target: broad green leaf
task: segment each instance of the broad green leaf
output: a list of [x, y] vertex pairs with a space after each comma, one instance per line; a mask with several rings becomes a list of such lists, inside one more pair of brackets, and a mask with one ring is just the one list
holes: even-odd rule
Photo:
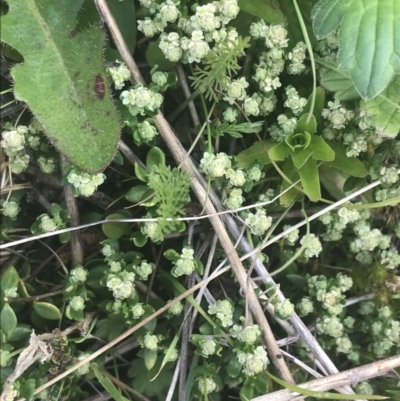
[[17, 326], [17, 318], [14, 311], [8, 303], [5, 303], [0, 313], [0, 326], [1, 330], [5, 335], [8, 338], [12, 335]]
[[19, 279], [19, 275], [17, 271], [14, 266], [10, 266], [1, 276], [0, 281], [1, 288], [5, 295], [7, 297], [9, 293], [13, 291], [18, 285]]
[[347, 100], [359, 98], [359, 95], [354, 85], [349, 76], [343, 73], [339, 70], [335, 70], [326, 68], [321, 68], [320, 79], [322, 86], [331, 92], [335, 92], [335, 98], [342, 100]]
[[14, 91], [16, 99], [26, 102], [42, 126], [50, 142], [74, 164], [83, 170], [91, 172], [102, 171], [112, 160], [116, 151], [120, 131], [119, 118], [112, 101], [109, 87], [102, 63], [103, 34], [99, 22], [82, 31], [75, 29], [78, 13], [83, 0], [8, 0], [9, 9], [7, 14], [1, 17], [2, 29], [2, 40], [20, 52], [24, 58], [24, 62], [12, 68], [11, 73], [14, 80]]
[[287, 22], [285, 16], [279, 8], [275, 5], [273, 1], [269, 0], [265, 0], [261, 1], [257, 0], [239, 0], [238, 4], [241, 10], [257, 17], [258, 18], [262, 18], [265, 22], [273, 24], [284, 24]]
[[297, 169], [301, 168], [313, 154], [313, 150], [309, 147], [307, 147], [309, 148], [296, 150], [291, 156], [295, 167]]
[[307, 161], [298, 171], [304, 191], [311, 201], [317, 202], [321, 197], [321, 192], [319, 178], [317, 163], [313, 158], [309, 158]]
[[298, 120], [296, 128], [298, 133], [299, 132], [307, 132], [312, 135], [315, 134], [317, 127], [316, 119], [314, 115], [309, 116], [311, 115], [308, 113], [302, 115], [300, 119]]
[[354, 394], [345, 394], [325, 392], [321, 391], [317, 391], [306, 389], [284, 381], [274, 376], [269, 371], [264, 372], [272, 379], [285, 388], [289, 390], [300, 394], [318, 399], [346, 400], [358, 400], [362, 399], [373, 400], [383, 400], [389, 397], [385, 397], [376, 395]]
[[375, 97], [387, 87], [395, 74], [400, 72], [400, 42], [399, 37], [400, 15], [400, 2], [396, 0], [320, 0], [313, 10], [314, 29], [316, 36], [320, 39], [324, 38], [340, 25], [339, 38], [339, 50], [338, 64], [341, 69], [349, 72], [351, 78], [359, 94], [365, 99], [369, 99]]
[[309, 147], [313, 150], [313, 152], [312, 156], [315, 160], [328, 161], [333, 161], [335, 157], [335, 153], [334, 152], [330, 147], [324, 140], [322, 137], [316, 135], [314, 136], [313, 136]]
[[272, 147], [277, 145], [277, 142], [267, 140], [262, 143], [258, 142], [254, 143], [251, 147], [239, 153], [236, 158], [237, 162], [237, 168], [244, 168], [249, 167], [254, 164], [255, 161], [258, 160], [264, 165], [272, 163], [271, 162], [266, 149], [270, 150]]
[[374, 116], [374, 121], [380, 136], [395, 138], [400, 130], [400, 77], [398, 74], [384, 92], [378, 97], [362, 102], [361, 108]]
[[149, 172], [153, 172], [154, 171], [154, 167], [162, 165], [165, 165], [165, 156], [163, 152], [160, 148], [156, 147], [152, 147], [148, 153], [147, 152], [146, 161], [146, 165]]
[[18, 324], [12, 334], [8, 339], [9, 342], [14, 342], [19, 341], [29, 336], [29, 335], [32, 331], [32, 329], [29, 325], [21, 323], [22, 324]]
[[[316, 90], [316, 95], [314, 109], [313, 114], [316, 120], [317, 125], [321, 122], [322, 116], [322, 111], [324, 107], [325, 103], [325, 92], [323, 88], [321, 87], [317, 87]], [[303, 111], [305, 113], [309, 113], [311, 108], [312, 99], [312, 95], [310, 95], [307, 101], [307, 103]]]
[[353, 176], [358, 177], [363, 177], [367, 175], [367, 171], [364, 165], [358, 158], [354, 157], [347, 157], [346, 152], [346, 148], [340, 144], [336, 142], [332, 141], [326, 141], [330, 148], [332, 148], [335, 154], [335, 157], [333, 161], [326, 163], [331, 167], [339, 169]]
[[113, 398], [116, 401], [129, 401], [127, 398], [122, 395], [118, 389], [113, 383], [98, 367], [96, 363], [92, 363], [91, 365], [91, 369], [99, 382], [104, 388]]
[[146, 348], [144, 351], [144, 359], [145, 365], [148, 370], [152, 370], [152, 369], [155, 365], [157, 361], [157, 355], [158, 357], [157, 351], [153, 351]]
[[46, 319], [51, 320], [57, 320], [61, 319], [62, 315], [60, 311], [55, 305], [45, 302], [33, 302], [33, 307], [37, 314]]
[[[102, 225], [102, 229], [103, 233], [107, 236], [107, 238], [116, 240], [118, 239], [129, 232], [129, 224], [127, 223], [120, 223], [112, 222], [110, 223], [103, 223]], [[108, 220], [117, 219], [121, 219], [126, 218], [126, 216], [119, 213], [114, 213], [109, 215], [105, 218]]]
[[[289, 158], [283, 167], [282, 172], [293, 182], [297, 181], [299, 178], [297, 171], [294, 167], [292, 159]], [[288, 191], [280, 197], [280, 204], [285, 207], [288, 207], [292, 202], [299, 192], [296, 188], [293, 187]], [[283, 179], [281, 187], [281, 192], [285, 191], [290, 185], [287, 181]]]
[[283, 141], [277, 145], [273, 147], [269, 150], [269, 155], [272, 160], [280, 161], [283, 160], [292, 153], [292, 149], [289, 147], [285, 141]]

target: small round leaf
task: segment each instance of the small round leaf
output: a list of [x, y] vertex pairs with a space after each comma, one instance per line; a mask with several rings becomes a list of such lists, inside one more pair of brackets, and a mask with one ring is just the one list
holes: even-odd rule
[[17, 325], [17, 318], [14, 311], [8, 303], [6, 303], [3, 307], [0, 313], [0, 323], [1, 329], [4, 334], [8, 338], [12, 335]]

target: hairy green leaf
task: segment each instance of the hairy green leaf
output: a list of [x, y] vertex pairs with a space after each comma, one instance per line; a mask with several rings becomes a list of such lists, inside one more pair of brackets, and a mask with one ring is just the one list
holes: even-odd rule
[[320, 74], [320, 80], [323, 87], [330, 91], [335, 93], [335, 97], [340, 100], [347, 100], [352, 99], [359, 98], [359, 95], [354, 85], [349, 76], [341, 72], [330, 69], [322, 68]]
[[396, 73], [400, 73], [400, 2], [396, 0], [320, 0], [313, 10], [313, 27], [317, 38], [322, 39], [327, 36], [340, 25], [339, 42], [339, 55], [338, 62], [341, 69], [349, 71], [351, 79], [362, 98], [369, 99], [375, 97], [386, 88]]
[[335, 153], [334, 152], [330, 147], [324, 140], [322, 137], [314, 135], [310, 143], [310, 147], [313, 151], [312, 157], [316, 160], [329, 161], [333, 161], [335, 157]]
[[361, 107], [363, 109], [374, 116], [375, 125], [380, 135], [386, 137], [396, 137], [400, 130], [400, 76], [396, 76], [388, 87], [379, 97], [362, 102]]
[[11, 73], [15, 83], [14, 87], [15, 97], [19, 100], [26, 102], [41, 124], [51, 143], [73, 163], [83, 170], [93, 172], [103, 170], [112, 160], [115, 154], [120, 130], [118, 114], [112, 102], [109, 88], [102, 64], [103, 35], [99, 23], [81, 31], [75, 29], [78, 12], [83, 0], [60, 0], [56, 2], [49, 0], [8, 0], [9, 9], [7, 14], [2, 17], [2, 40], [13, 47], [23, 55], [25, 62], [12, 68]]

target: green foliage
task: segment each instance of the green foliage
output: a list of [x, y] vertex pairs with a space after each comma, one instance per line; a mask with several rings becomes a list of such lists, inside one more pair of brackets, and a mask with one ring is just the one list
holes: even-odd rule
[[[13, 67], [14, 91], [16, 98], [27, 103], [39, 121], [51, 143], [73, 163], [85, 171], [96, 172], [104, 169], [114, 157], [119, 136], [119, 125], [118, 116], [111, 99], [109, 86], [102, 66], [102, 56], [103, 35], [98, 23], [84, 31], [75, 30], [77, 15], [83, 0], [60, 1], [55, 5], [32, 0], [8, 1], [9, 8], [8, 13], [2, 17], [2, 40], [20, 52], [24, 58], [24, 63]], [[14, 30], [16, 25], [20, 25], [19, 31]], [[20, 26], [21, 19], [25, 23]]]
[[386, 89], [381, 96], [365, 101], [361, 102], [361, 108], [374, 117], [375, 123], [380, 135], [386, 137], [395, 138], [400, 130], [400, 75], [397, 75]]
[[400, 73], [400, 43], [398, 39], [398, 27], [400, 23], [400, 8], [398, 0], [320, 0], [313, 10], [313, 21], [314, 31], [318, 39], [324, 39], [340, 25], [339, 44], [340, 50], [338, 59], [339, 67], [343, 70], [348, 70], [352, 81], [359, 94], [366, 99], [374, 98], [388, 86], [394, 75]]
[[230, 77], [238, 72], [240, 68], [238, 62], [238, 58], [245, 55], [244, 50], [249, 47], [249, 38], [238, 37], [238, 42], [226, 43], [222, 42], [221, 44], [209, 52], [203, 61], [205, 66], [204, 68], [196, 67], [191, 78], [193, 81], [193, 86], [195, 89], [199, 88], [206, 96], [209, 99], [213, 97], [216, 99], [217, 97], [216, 93], [220, 92], [227, 76]]
[[9, 304], [10, 303], [5, 303], [0, 312], [0, 322], [1, 330], [8, 339], [13, 333], [17, 326], [17, 317], [14, 311]]
[[1, 289], [6, 297], [13, 293], [13, 292], [18, 285], [19, 279], [19, 275], [16, 269], [12, 266], [10, 266], [1, 276], [0, 283]]
[[33, 307], [36, 312], [42, 317], [48, 320], [57, 320], [61, 319], [62, 315], [60, 310], [54, 305], [47, 302], [39, 302], [37, 301], [33, 303]]
[[265, 22], [275, 24], [282, 24], [286, 23], [286, 17], [285, 15], [274, 2], [273, 0], [268, 0], [261, 3], [257, 0], [239, 0], [238, 4], [241, 10], [258, 18], [262, 18]]
[[[102, 228], [103, 232], [106, 236], [107, 238], [115, 240], [119, 239], [121, 237], [129, 232], [129, 225], [130, 224], [121, 222], [119, 223], [114, 222], [112, 223], [103, 223]], [[129, 217], [126, 213], [122, 214], [123, 213], [113, 213], [107, 216], [107, 220], [112, 220], [123, 219]]]

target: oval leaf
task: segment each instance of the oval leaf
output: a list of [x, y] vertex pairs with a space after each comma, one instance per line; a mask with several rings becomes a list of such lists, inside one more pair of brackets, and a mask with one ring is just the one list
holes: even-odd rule
[[[127, 223], [118, 223], [112, 222], [114, 223], [103, 223], [102, 225], [102, 229], [103, 233], [107, 236], [107, 238], [116, 240], [118, 239], [129, 232], [129, 224]], [[122, 219], [127, 217], [123, 215], [118, 213], [114, 213], [109, 215], [108, 215], [106, 219], [108, 220], [115, 219]]]
[[241, 10], [257, 17], [258, 18], [262, 18], [265, 22], [269, 23], [278, 24], [284, 24], [287, 22], [285, 16], [279, 8], [275, 5], [273, 1], [269, 0], [265, 0], [261, 1], [257, 0], [239, 0], [238, 4]]
[[[26, 102], [44, 129], [49, 141], [74, 164], [83, 170], [91, 172], [101, 171], [111, 162], [115, 155], [120, 131], [119, 118], [113, 103], [102, 60], [103, 34], [99, 21], [86, 29], [75, 29], [78, 15], [82, 1], [60, 0], [56, 2], [49, 0], [7, 0], [9, 9], [7, 14], [1, 17], [2, 23], [2, 40], [20, 52], [24, 58], [24, 63], [12, 67], [11, 74], [14, 80], [14, 93], [16, 99]], [[14, 29], [18, 24], [19, 30]]]
[[315, 116], [308, 113], [302, 115], [300, 119], [298, 120], [296, 128], [297, 128], [297, 132], [307, 132], [312, 135], [316, 132], [317, 126], [317, 124]]
[[7, 297], [7, 294], [11, 292], [14, 288], [18, 286], [19, 276], [19, 275], [16, 269], [12, 266], [11, 266], [2, 274], [0, 282], [1, 288]]
[[17, 318], [14, 311], [8, 303], [6, 303], [3, 307], [0, 313], [0, 324], [1, 330], [5, 335], [8, 338], [12, 335], [17, 326]]
[[37, 314], [46, 319], [51, 320], [59, 320], [62, 316], [60, 311], [55, 305], [45, 302], [33, 302], [33, 307]]
[[156, 364], [157, 358], [157, 351], [153, 351], [146, 348], [144, 352], [144, 359], [145, 365], [148, 370], [151, 370], [154, 366]]
[[314, 29], [317, 36], [322, 39], [330, 33], [340, 24], [339, 39], [339, 55], [338, 60], [340, 68], [349, 72], [352, 80], [358, 92], [363, 98], [368, 99], [375, 97], [387, 87], [396, 73], [400, 73], [400, 44], [398, 27], [400, 26], [400, 2], [396, 0], [320, 0], [314, 9], [313, 14]]

